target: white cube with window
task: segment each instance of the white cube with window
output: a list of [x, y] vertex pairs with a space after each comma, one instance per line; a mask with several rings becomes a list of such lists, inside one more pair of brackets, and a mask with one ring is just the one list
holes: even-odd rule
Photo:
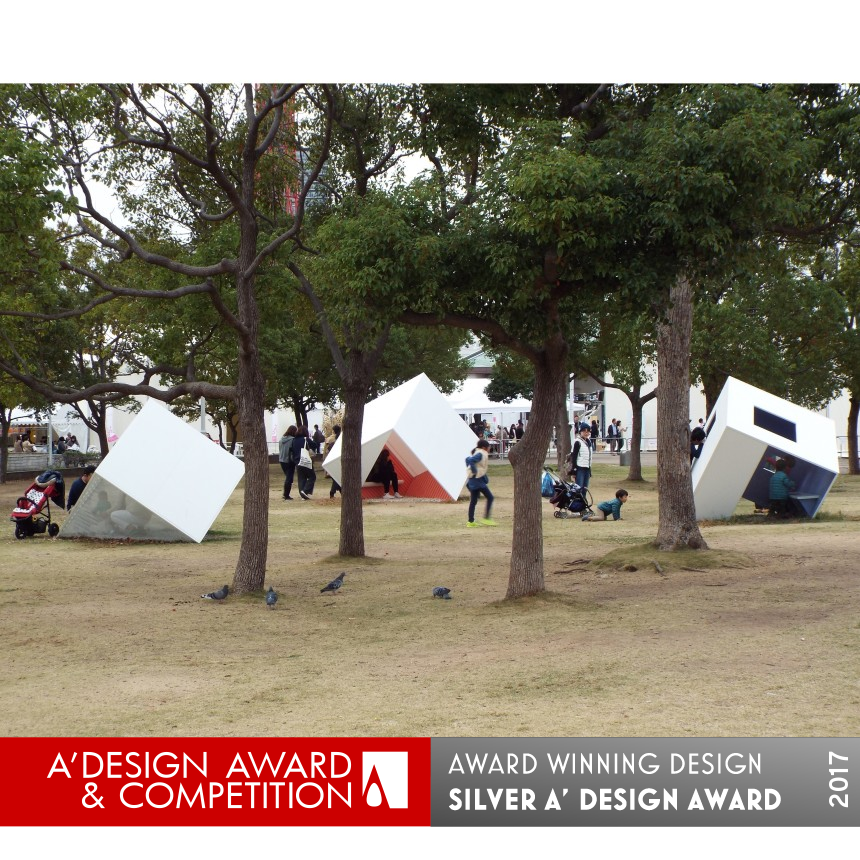
[[789, 475], [796, 487], [791, 497], [797, 508], [811, 517], [816, 514], [839, 473], [835, 426], [830, 419], [729, 376], [705, 425], [707, 436], [699, 458], [692, 463], [692, 480], [697, 519], [718, 519], [732, 516], [741, 498], [766, 508], [769, 498], [770, 479], [777, 459], [789, 462]]

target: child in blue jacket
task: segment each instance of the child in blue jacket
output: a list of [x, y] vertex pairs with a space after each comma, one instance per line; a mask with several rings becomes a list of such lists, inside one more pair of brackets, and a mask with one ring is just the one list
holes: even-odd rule
[[[624, 489], [620, 489], [616, 491], [615, 498], [611, 500], [603, 502], [597, 505], [597, 509], [603, 514], [603, 521], [607, 520], [609, 514], [612, 515], [613, 520], [621, 520], [621, 506], [629, 499], [629, 493]], [[595, 514], [582, 516], [582, 521], [587, 521], [595, 519]]]
[[488, 478], [487, 474], [489, 442], [485, 439], [479, 439], [475, 448], [470, 456], [465, 459], [467, 467], [467, 487], [471, 493], [468, 515], [467, 527], [471, 528], [480, 526], [474, 519], [475, 509], [479, 498], [482, 494], [487, 498], [485, 516], [480, 522], [481, 525], [490, 526], [498, 525], [490, 517], [494, 497], [488, 487]]

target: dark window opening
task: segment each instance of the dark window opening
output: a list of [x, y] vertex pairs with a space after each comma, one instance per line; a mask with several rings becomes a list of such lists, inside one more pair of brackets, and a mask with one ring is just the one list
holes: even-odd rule
[[796, 424], [786, 419], [780, 417], [758, 407], [754, 407], [754, 425], [760, 427], [792, 441], [796, 443]]

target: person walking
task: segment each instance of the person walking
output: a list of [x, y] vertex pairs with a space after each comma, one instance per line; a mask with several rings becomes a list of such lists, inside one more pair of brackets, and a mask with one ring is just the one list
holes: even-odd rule
[[606, 437], [609, 447], [609, 453], [614, 455], [618, 452], [616, 450], [617, 446], [617, 434], [616, 419], [613, 418], [606, 430]]
[[625, 433], [627, 432], [627, 428], [622, 428], [620, 419], [616, 419], [616, 426], [617, 448], [618, 453], [620, 454], [624, 448], [625, 442]]
[[575, 483], [582, 487], [588, 487], [591, 474], [592, 456], [593, 452], [590, 443], [590, 428], [583, 426], [580, 431], [579, 436], [573, 446], [571, 454], [571, 472], [574, 476]]
[[[293, 457], [298, 477], [299, 496], [304, 500], [310, 500], [315, 484], [316, 476], [311, 457], [313, 443], [310, 438], [309, 432], [306, 426], [296, 429], [296, 434], [292, 446]], [[307, 451], [307, 463], [302, 463], [302, 451]]]
[[599, 423], [597, 419], [593, 418], [591, 422], [591, 435], [590, 437], [592, 448], [597, 451], [597, 445], [599, 438]]
[[318, 454], [322, 454], [323, 450], [323, 445], [325, 441], [325, 437], [323, 431], [319, 429], [319, 425], [315, 424], [312, 439], [314, 446], [314, 451]]
[[[487, 471], [489, 458], [488, 454], [489, 442], [485, 439], [479, 439], [476, 446], [465, 460], [467, 468], [467, 487], [470, 492], [467, 527], [472, 528], [482, 525], [494, 527], [498, 524], [490, 518], [494, 497], [489, 489]], [[479, 523], [475, 522], [475, 512], [478, 500], [482, 494], [486, 499], [485, 517]]]
[[285, 477], [283, 492], [283, 500], [292, 500], [290, 492], [294, 478], [295, 466], [295, 462], [293, 458], [293, 453], [292, 444], [295, 438], [297, 428], [292, 424], [285, 432], [279, 441], [279, 462], [284, 473]]

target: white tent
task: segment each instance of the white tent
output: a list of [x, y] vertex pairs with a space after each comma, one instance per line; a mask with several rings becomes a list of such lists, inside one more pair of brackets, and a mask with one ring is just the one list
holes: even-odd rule
[[770, 478], [774, 471], [772, 463], [778, 458], [791, 457], [796, 461], [789, 472], [797, 487], [793, 499], [810, 517], [815, 515], [839, 472], [834, 421], [734, 378], [729, 377], [706, 424], [707, 437], [699, 458], [693, 462], [692, 479], [697, 519], [725, 518], [732, 515], [741, 497], [759, 505], [768, 505]]
[[[464, 381], [455, 392], [446, 396], [447, 403], [460, 415], [492, 414], [500, 417], [500, 423], [506, 423], [500, 416], [507, 415], [517, 415], [530, 412], [532, 407], [531, 401], [523, 398], [516, 398], [509, 403], [503, 403], [491, 400], [486, 393], [486, 389], [490, 382], [489, 378], [469, 378]], [[576, 403], [573, 411], [583, 411], [584, 405]]]
[[61, 529], [60, 537], [121, 538], [167, 541], [201, 541], [244, 473], [243, 463], [172, 413], [158, 401], [150, 400], [100, 464]]
[[[365, 480], [382, 449], [388, 448], [400, 482], [400, 492], [404, 495], [421, 498], [456, 499], [465, 483], [465, 458], [475, 446], [477, 440], [474, 434], [449, 406], [445, 398], [424, 373], [366, 404], [361, 443], [361, 475]], [[322, 466], [336, 481], [342, 482], [341, 441], [339, 437]], [[364, 497], [382, 496], [381, 485], [365, 488]]]
[[502, 403], [491, 401], [486, 394], [486, 388], [490, 380], [486, 378], [471, 378], [465, 380], [456, 391], [446, 397], [447, 402], [458, 414], [493, 413], [512, 413], [529, 412], [531, 408], [531, 401], [523, 398], [517, 398], [510, 403]]

